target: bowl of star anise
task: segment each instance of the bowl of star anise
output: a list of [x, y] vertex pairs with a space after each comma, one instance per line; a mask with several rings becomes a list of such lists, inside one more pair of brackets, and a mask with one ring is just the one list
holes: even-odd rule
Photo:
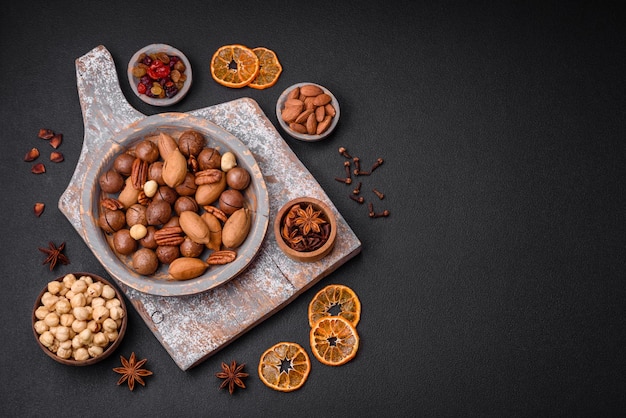
[[337, 227], [336, 218], [330, 207], [321, 200], [311, 197], [301, 197], [289, 201], [278, 211], [274, 225], [274, 233], [278, 246], [287, 256], [296, 261], [309, 262], [319, 261], [331, 252], [334, 246], [337, 233]]

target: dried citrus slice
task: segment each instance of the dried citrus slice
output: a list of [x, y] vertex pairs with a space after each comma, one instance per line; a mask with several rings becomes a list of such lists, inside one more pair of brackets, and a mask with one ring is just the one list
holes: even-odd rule
[[260, 66], [258, 57], [251, 49], [239, 44], [233, 44], [220, 47], [214, 54], [211, 61], [210, 69], [213, 79], [220, 84], [232, 88], [240, 88], [246, 86], [258, 75]]
[[354, 358], [358, 350], [359, 344], [359, 337], [355, 327], [345, 318], [338, 316], [333, 316], [329, 317], [323, 317], [314, 324], [310, 331], [310, 341], [311, 349], [314, 355], [321, 363], [331, 366], [337, 366], [342, 365]]
[[256, 77], [248, 86], [252, 88], [260, 90], [268, 88], [272, 86], [277, 82], [278, 78], [282, 71], [282, 67], [275, 53], [271, 50], [264, 47], [257, 47], [252, 49], [258, 58], [260, 67], [258, 75]]
[[259, 377], [264, 384], [275, 390], [283, 392], [290, 392], [300, 388], [306, 381], [310, 371], [311, 365], [309, 357], [305, 350], [299, 344], [292, 342], [279, 342], [265, 351], [262, 355], [258, 367]]
[[335, 284], [331, 284], [322, 289], [314, 296], [309, 305], [308, 310], [309, 325], [311, 326], [321, 318], [331, 316], [340, 316], [351, 322], [353, 326], [357, 325], [360, 319], [361, 308], [361, 304], [355, 292], [347, 286]]

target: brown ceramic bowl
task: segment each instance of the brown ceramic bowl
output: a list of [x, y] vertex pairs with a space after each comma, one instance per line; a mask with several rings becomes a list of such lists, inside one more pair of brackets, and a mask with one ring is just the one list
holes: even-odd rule
[[42, 298], [48, 290], [48, 283], [39, 294], [34, 305], [32, 313], [32, 327], [35, 339], [40, 348], [51, 358], [60, 363], [73, 366], [88, 366], [100, 362], [112, 354], [120, 344], [125, 334], [128, 320], [127, 311], [123, 296], [118, 289], [107, 280], [99, 276], [92, 273], [82, 272], [73, 272], [60, 277], [55, 280], [62, 283], [65, 276], [72, 273], [78, 279], [84, 276], [88, 276], [92, 278], [94, 282], [100, 282], [111, 287], [115, 292], [115, 296], [120, 302], [120, 306], [123, 310], [124, 314], [121, 318], [121, 322], [117, 329], [118, 335], [116, 339], [104, 347], [104, 351], [100, 354], [94, 357], [90, 357], [85, 360], [75, 360], [72, 358], [62, 358], [43, 344], [40, 340], [40, 334], [37, 332], [35, 323], [39, 320], [36, 315], [37, 310], [42, 304]]
[[[289, 257], [294, 260], [304, 262], [312, 262], [320, 260], [331, 252], [335, 243], [337, 231], [337, 227], [336, 218], [329, 206], [320, 200], [312, 197], [300, 197], [287, 202], [278, 212], [274, 224], [274, 232], [275, 238], [280, 249]], [[298, 251], [289, 246], [286, 242], [281, 233], [286, 216], [292, 207], [299, 204], [305, 210], [310, 204], [314, 211], [321, 211], [321, 217], [325, 219], [330, 227], [330, 231], [327, 241], [320, 247], [312, 251]]]

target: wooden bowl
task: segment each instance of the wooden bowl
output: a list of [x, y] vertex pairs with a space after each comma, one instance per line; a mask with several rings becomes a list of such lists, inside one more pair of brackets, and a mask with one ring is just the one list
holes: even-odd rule
[[60, 277], [55, 280], [62, 283], [64, 278], [71, 273], [78, 279], [84, 276], [88, 276], [92, 278], [94, 282], [100, 282], [111, 287], [115, 292], [115, 296], [120, 302], [120, 306], [123, 310], [124, 314], [121, 318], [121, 323], [118, 328], [118, 336], [114, 341], [106, 346], [103, 352], [95, 357], [90, 357], [85, 360], [75, 360], [71, 357], [67, 359], [61, 357], [44, 345], [40, 340], [40, 335], [36, 329], [35, 323], [39, 320], [36, 315], [37, 310], [42, 304], [42, 298], [48, 290], [48, 285], [45, 286], [39, 294], [35, 302], [32, 313], [32, 327], [36, 342], [40, 347], [49, 357], [62, 364], [74, 366], [88, 366], [100, 362], [112, 354], [120, 344], [125, 334], [127, 326], [128, 319], [126, 306], [122, 295], [119, 290], [108, 281], [100, 276], [86, 272], [73, 272]]
[[[206, 119], [183, 113], [170, 112], [156, 114], [140, 120], [119, 131], [105, 143], [102, 149], [102, 156], [81, 175], [82, 182], [80, 202], [82, 215], [85, 222], [84, 239], [95, 256], [111, 276], [127, 286], [145, 293], [163, 296], [182, 296], [200, 293], [221, 285], [235, 277], [247, 268], [260, 249], [269, 224], [269, 196], [263, 176], [253, 154], [238, 138]], [[208, 268], [203, 275], [187, 280], [172, 280], [168, 272], [168, 265], [162, 263], [156, 272], [149, 276], [139, 274], [132, 267], [132, 255], [121, 255], [113, 250], [112, 234], [107, 234], [100, 228], [98, 220], [101, 209], [101, 199], [110, 195], [103, 192], [99, 184], [99, 176], [111, 168], [116, 157], [125, 152], [147, 137], [153, 137], [162, 132], [169, 134], [177, 140], [182, 132], [191, 128], [205, 136], [207, 146], [215, 148], [224, 154], [227, 150], [235, 154], [238, 165], [246, 169], [251, 175], [251, 183], [243, 192], [246, 204], [251, 216], [251, 227], [246, 239], [237, 249], [237, 259], [227, 264]], [[199, 258], [206, 260], [209, 251]]]
[[[301, 82], [288, 87], [279, 97], [276, 104], [276, 115], [281, 128], [289, 135], [296, 139], [307, 142], [314, 142], [322, 140], [328, 137], [335, 129], [338, 123], [340, 116], [340, 109], [339, 104], [335, 96], [326, 88], [317, 84], [309, 82]], [[322, 133], [318, 135], [312, 135], [300, 133], [290, 128], [288, 124], [283, 119], [281, 115], [288, 95], [295, 88], [301, 87], [305, 85], [314, 85], [322, 89], [324, 93], [328, 94], [332, 98], [331, 103], [334, 108], [336, 113], [332, 120], [331, 125]]]
[[[140, 49], [133, 55], [128, 64], [127, 71], [128, 78], [132, 91], [143, 101], [151, 105], [158, 106], [168, 106], [176, 103], [183, 99], [190, 89], [193, 79], [191, 65], [186, 56], [179, 50], [167, 44], [150, 44]], [[179, 90], [177, 94], [170, 98], [162, 98], [150, 97], [145, 94], [139, 93], [138, 88], [139, 78], [134, 77], [133, 70], [141, 54], [146, 54], [159, 53], [161, 52], [165, 53], [171, 56], [178, 56], [185, 65], [186, 69], [185, 74], [187, 78], [184, 83], [183, 88]]]
[[[320, 260], [331, 252], [335, 243], [337, 232], [337, 227], [336, 218], [330, 207], [320, 200], [312, 197], [300, 197], [292, 200], [283, 205], [277, 214], [274, 224], [274, 233], [276, 241], [280, 249], [289, 257], [294, 260], [304, 262], [312, 262]], [[323, 218], [327, 221], [330, 226], [330, 232], [326, 243], [317, 249], [310, 251], [298, 251], [289, 246], [285, 241], [281, 233], [286, 215], [293, 206], [299, 204], [305, 210], [310, 204], [314, 211], [321, 211]]]

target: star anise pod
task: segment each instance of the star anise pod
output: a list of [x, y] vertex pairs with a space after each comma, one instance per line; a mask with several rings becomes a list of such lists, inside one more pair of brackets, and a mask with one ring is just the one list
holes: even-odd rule
[[321, 210], [315, 211], [310, 203], [305, 210], [301, 209], [301, 208], [296, 211], [297, 216], [294, 222], [295, 225], [301, 228], [303, 235], [307, 235], [311, 231], [319, 233], [320, 231], [320, 225], [326, 223], [324, 219], [320, 217]]
[[220, 379], [224, 379], [220, 386], [220, 390], [221, 389], [227, 386], [230, 394], [232, 395], [235, 389], [235, 385], [243, 389], [247, 388], [246, 387], [242, 379], [248, 377], [250, 374], [242, 372], [245, 365], [244, 363], [237, 365], [236, 361], [232, 361], [229, 367], [226, 363], [222, 363], [222, 372], [218, 372], [214, 375]]
[[137, 382], [144, 386], [146, 385], [142, 377], [153, 375], [153, 372], [146, 369], [140, 368], [147, 362], [147, 358], [137, 362], [136, 357], [134, 352], [133, 352], [128, 360], [121, 355], [120, 358], [123, 367], [117, 367], [112, 369], [117, 373], [122, 374], [122, 377], [118, 380], [117, 385], [124, 383], [126, 381], [130, 390], [133, 391], [134, 389], [135, 382]]
[[66, 244], [64, 242], [57, 248], [53, 242], [49, 242], [49, 248], [38, 248], [42, 253], [47, 254], [47, 258], [43, 262], [42, 264], [48, 264], [51, 272], [59, 262], [65, 265], [70, 264], [69, 260], [62, 252], [64, 249]]

